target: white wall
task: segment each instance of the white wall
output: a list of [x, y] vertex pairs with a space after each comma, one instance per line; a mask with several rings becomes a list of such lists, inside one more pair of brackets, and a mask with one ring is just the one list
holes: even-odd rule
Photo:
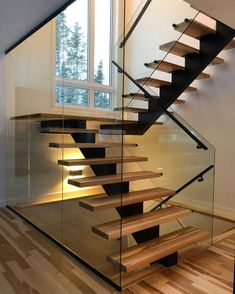
[[235, 50], [233, 49], [223, 53], [226, 64], [210, 67], [211, 79], [202, 81], [198, 85], [199, 90], [197, 95], [188, 95], [186, 98], [186, 104], [179, 107], [175, 107], [176, 111], [213, 145], [216, 150], [216, 155], [215, 160], [216, 166], [215, 189], [215, 209], [222, 214], [229, 215], [234, 218], [235, 212], [235, 192], [234, 177], [235, 155], [234, 149], [235, 143], [235, 82]]
[[0, 207], [5, 205], [6, 197], [5, 185], [6, 175], [6, 155], [5, 157], [6, 151], [6, 130], [5, 126], [6, 118], [6, 102], [5, 83], [6, 85], [5, 76], [5, 56], [4, 54], [0, 55], [0, 163], [1, 161], [0, 168]]

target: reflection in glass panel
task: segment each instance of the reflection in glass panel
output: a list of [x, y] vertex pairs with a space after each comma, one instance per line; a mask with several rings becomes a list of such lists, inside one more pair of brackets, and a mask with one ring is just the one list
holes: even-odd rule
[[56, 88], [56, 104], [63, 105], [67, 105], [84, 106], [88, 106], [88, 90], [84, 89], [77, 88], [73, 87], [68, 87], [57, 85]]
[[94, 104], [95, 108], [101, 108], [110, 109], [111, 107], [111, 94], [109, 93], [103, 92], [99, 92], [95, 91], [94, 96]]
[[83, 80], [83, 81], [88, 79], [88, 56], [87, 52], [88, 28], [88, 0], [79, 0], [70, 5], [67, 9], [59, 14], [56, 18], [56, 76], [69, 79]]
[[110, 84], [110, 50], [111, 28], [111, 13], [110, 15], [111, 9], [111, 0], [102, 0], [102, 6], [99, 0], [95, 0], [95, 33], [94, 64], [94, 80], [96, 83], [108, 85]]

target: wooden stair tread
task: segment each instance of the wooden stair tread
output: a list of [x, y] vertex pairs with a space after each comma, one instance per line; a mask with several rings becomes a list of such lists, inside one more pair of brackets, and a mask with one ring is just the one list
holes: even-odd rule
[[173, 104], [180, 105], [187, 103], [185, 102], [187, 101], [180, 99], [178, 99], [174, 101]]
[[149, 63], [145, 63], [145, 66], [152, 69], [169, 73], [175, 71], [180, 70], [184, 70], [184, 67], [177, 64], [175, 64], [170, 62], [158, 60], [154, 60], [153, 62]]
[[[127, 98], [132, 99], [144, 101], [149, 101], [149, 98], [144, 95], [146, 94], [138, 93], [128, 93], [130, 94], [126, 94], [122, 95], [123, 98]], [[158, 99], [159, 99], [159, 96], [152, 96], [153, 98]]]
[[[117, 127], [117, 125], [115, 124], [111, 125], [113, 124], [104, 124], [102, 125], [101, 126], [100, 132], [102, 135], [102, 133], [106, 135], [107, 134], [111, 134], [112, 136], [112, 130], [114, 130], [114, 132]], [[163, 122], [159, 122], [157, 121], [152, 124], [154, 126], [161, 126], [165, 124]], [[124, 130], [125, 126], [123, 123], [121, 126], [120, 124], [120, 129], [122, 126]], [[138, 122], [135, 126], [135, 128], [138, 128], [139, 126]], [[120, 135], [122, 134], [120, 131]], [[124, 133], [125, 135], [125, 130]]]
[[117, 148], [115, 147], [121, 148], [122, 146], [125, 147], [136, 147], [139, 145], [137, 144], [131, 144], [125, 143], [127, 144], [117, 143], [55, 143], [51, 142], [53, 143], [49, 143], [49, 147], [54, 148]]
[[194, 38], [199, 39], [204, 36], [208, 34], [215, 34], [216, 32], [214, 29], [207, 26], [195, 20], [193, 20], [185, 19], [185, 21], [181, 23], [173, 25], [174, 29], [179, 32]]
[[162, 197], [164, 197], [171, 196], [175, 194], [175, 191], [169, 189], [158, 187], [156, 188], [149, 189], [138, 191], [132, 191], [132, 192], [115, 195], [109, 196], [93, 196], [88, 198], [81, 201], [79, 201], [79, 205], [89, 210], [94, 211], [110, 208], [118, 207], [122, 205], [123, 206], [146, 201], [151, 200], [158, 199]]
[[235, 40], [234, 39], [223, 49], [226, 50], [227, 50], [235, 48]]
[[207, 79], [210, 78], [210, 75], [206, 73], [203, 72], [195, 79], [199, 80], [203, 79]]
[[199, 53], [199, 49], [197, 49], [186, 44], [182, 43], [178, 41], [172, 41], [167, 43], [159, 46], [160, 50], [167, 52], [169, 52], [172, 54], [182, 57], [184, 57], [189, 54], [195, 53]]
[[[122, 123], [123, 121], [123, 120], [114, 118], [104, 117], [86, 116], [76, 115], [78, 116], [62, 114], [41, 113], [40, 113], [37, 113], [33, 114], [25, 115], [13, 117], [9, 118], [12, 120], [15, 120], [31, 122], [36, 122], [56, 120], [67, 121], [65, 120], [84, 121], [92, 121], [110, 123]], [[130, 120], [124, 120], [125, 124], [126, 123], [136, 123], [136, 121]]]
[[121, 265], [122, 269], [126, 272], [135, 271], [133, 270], [139, 269], [148, 265], [153, 262], [173, 253], [178, 251], [183, 248], [205, 239], [209, 236], [208, 232], [192, 227], [187, 227], [180, 230], [164, 235], [159, 238], [136, 245], [127, 249], [122, 250], [121, 259], [120, 258], [120, 252], [116, 254], [112, 255], [107, 258], [111, 263]]
[[125, 106], [127, 107], [117, 107], [113, 109], [116, 111], [122, 111], [135, 113], [139, 113], [148, 112], [148, 109], [137, 108], [135, 107], [131, 107]]
[[192, 210], [182, 208], [175, 206], [171, 206], [171, 207], [149, 212], [148, 213], [126, 217], [121, 220], [120, 219], [95, 226], [92, 229], [92, 231], [108, 240], [112, 240], [136, 232], [158, 225], [164, 223], [169, 222], [184, 216], [191, 214]]
[[[147, 67], [161, 71], [169, 73], [171, 73], [175, 71], [182, 70], [186, 69], [184, 67], [177, 64], [172, 63], [170, 62], [158, 60], [155, 60], [155, 61], [151, 63], [147, 63], [145, 64], [146, 66]], [[210, 75], [206, 73], [202, 73], [196, 78], [199, 79], [203, 79], [210, 78]]]
[[[131, 94], [127, 94], [123, 95], [123, 98], [138, 100], [143, 101], [149, 101], [149, 98], [145, 97], [145, 95], [140, 93], [129, 93]], [[178, 99], [173, 103], [176, 104], [184, 104], [185, 102], [184, 100]], [[158, 96], [153, 96], [153, 98], [157, 99], [161, 98]]]
[[94, 129], [90, 129], [74, 128], [68, 128], [50, 127], [44, 127], [46, 128], [41, 128], [41, 133], [45, 133], [60, 134], [64, 134], [81, 133], [99, 133], [99, 130]]
[[156, 87], [167, 86], [171, 85], [171, 82], [158, 79], [154, 78], [146, 77], [138, 79], [136, 81], [141, 84], [143, 84], [149, 86]]
[[197, 90], [197, 88], [192, 86], [190, 86], [186, 89], [185, 90], [184, 92], [196, 92]]
[[134, 162], [147, 161], [148, 159], [147, 157], [133, 156], [126, 156], [122, 157], [121, 156], [117, 157], [110, 157], [100, 158], [76, 159], [58, 160], [58, 164], [61, 165], [66, 166], [70, 166], [89, 165], [99, 165], [106, 164], [123, 163]]
[[221, 57], [217, 57], [209, 64], [212, 65], [216, 65], [224, 63], [224, 59], [220, 58]]
[[162, 176], [162, 173], [153, 172], [149, 171], [141, 171], [137, 172], [132, 172], [120, 174], [107, 175], [103, 176], [98, 176], [86, 177], [78, 179], [69, 179], [68, 182], [70, 184], [79, 187], [85, 187], [102, 185], [109, 184], [132, 181], [144, 179], [154, 178]]
[[[184, 57], [189, 54], [195, 53], [199, 53], [200, 52], [199, 49], [197, 49], [186, 44], [182, 43], [178, 41], [171, 41], [171, 42], [161, 45], [159, 48], [164, 51], [169, 52], [172, 54], [182, 57]], [[211, 65], [214, 65], [223, 63], [225, 61], [221, 58], [217, 57], [211, 62]], [[205, 73], [203, 73], [197, 78], [200, 79], [205, 78], [209, 78], [209, 75]]]
[[[155, 87], [170, 86], [171, 84], [171, 82], [163, 81], [158, 79], [146, 77], [141, 79], [135, 80], [138, 82], [147, 86]], [[197, 91], [197, 88], [190, 86], [184, 91], [187, 92], [193, 92]]]

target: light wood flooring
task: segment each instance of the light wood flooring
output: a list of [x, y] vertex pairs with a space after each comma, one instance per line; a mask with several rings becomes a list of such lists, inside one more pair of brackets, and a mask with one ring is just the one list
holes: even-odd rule
[[[72, 259], [38, 232], [17, 217], [7, 209], [0, 209], [0, 294], [45, 294], [49, 293], [62, 294], [108, 294], [119, 293], [80, 264]], [[214, 245], [202, 250], [197, 250], [192, 253], [185, 256], [178, 265], [170, 268], [160, 267], [156, 267], [156, 271], [149, 277], [143, 280], [136, 281], [134, 285], [130, 286], [121, 293], [128, 294], [155, 294], [159, 293], [172, 294], [183, 293], [202, 294], [206, 293], [211, 294], [220, 294], [233, 293], [233, 274], [235, 242], [235, 230], [233, 230], [215, 243]]]

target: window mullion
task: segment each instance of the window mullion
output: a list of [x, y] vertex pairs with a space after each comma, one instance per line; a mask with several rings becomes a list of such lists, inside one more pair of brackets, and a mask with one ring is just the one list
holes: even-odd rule
[[[89, 81], [90, 83], [94, 83], [94, 50], [95, 42], [95, 5], [94, 0], [89, 0]], [[90, 100], [89, 102], [90, 107], [94, 107], [94, 91], [92, 90], [90, 90], [89, 96]]]

